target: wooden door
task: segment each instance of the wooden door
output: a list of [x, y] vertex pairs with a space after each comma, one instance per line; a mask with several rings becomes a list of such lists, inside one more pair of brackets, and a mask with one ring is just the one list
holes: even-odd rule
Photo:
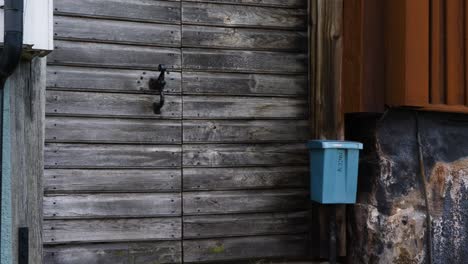
[[[308, 135], [306, 0], [221, 0], [217, 1], [93, 0], [55, 0], [55, 31], [56, 49], [49, 59], [46, 116], [46, 131], [44, 221], [45, 263], [175, 263], [262, 258], [305, 257], [307, 253], [308, 214], [307, 209], [307, 156], [303, 142]], [[152, 104], [159, 99], [147, 93], [149, 78], [157, 76], [155, 70], [161, 62], [172, 68], [167, 80], [167, 102], [159, 116], [153, 113]]]
[[[128, 0], [55, 0], [55, 50], [48, 58], [45, 164], [44, 187], [44, 227], [45, 263], [176, 263], [181, 261], [181, 138], [181, 54], [180, 1]], [[168, 65], [172, 70], [166, 89], [167, 93], [166, 105], [161, 115], [154, 115], [152, 106], [159, 98], [147, 92], [149, 78], [159, 76], [155, 71], [160, 63]]]
[[219, 261], [240, 259], [280, 257], [305, 257], [308, 251], [307, 242], [308, 223], [307, 218], [307, 156], [303, 142], [308, 136], [307, 54], [306, 13], [307, 1], [297, 0], [241, 1], [220, 0], [216, 1], [182, 1], [182, 47], [183, 65], [182, 70], [183, 112], [183, 252], [185, 262]]

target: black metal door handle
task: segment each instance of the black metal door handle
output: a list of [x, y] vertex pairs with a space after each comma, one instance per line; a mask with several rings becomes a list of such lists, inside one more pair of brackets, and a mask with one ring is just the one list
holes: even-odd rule
[[161, 110], [165, 103], [165, 97], [164, 90], [166, 83], [165, 78], [165, 74], [167, 73], [169, 74], [165, 65], [161, 64], [158, 67], [158, 71], [160, 71], [160, 74], [158, 78], [151, 78], [149, 81], [149, 89], [158, 93], [160, 98], [159, 97], [159, 102], [155, 102], [153, 105], [153, 109], [155, 114], [161, 114]]

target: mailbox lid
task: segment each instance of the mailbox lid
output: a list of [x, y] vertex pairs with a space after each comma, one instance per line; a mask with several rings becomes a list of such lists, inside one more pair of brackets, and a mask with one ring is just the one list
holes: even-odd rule
[[363, 149], [363, 144], [359, 142], [347, 141], [327, 140], [309, 140], [307, 145], [309, 149]]

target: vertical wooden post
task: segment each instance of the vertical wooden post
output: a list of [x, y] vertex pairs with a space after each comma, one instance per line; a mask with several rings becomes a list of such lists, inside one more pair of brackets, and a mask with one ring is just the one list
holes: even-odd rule
[[18, 68], [9, 80], [9, 108], [7, 114], [9, 113], [9, 123], [5, 127], [9, 128], [9, 158], [11, 178], [12, 202], [11, 230], [12, 250], [12, 263], [17, 264], [19, 260], [19, 228], [28, 228], [28, 234], [23, 234], [23, 237], [27, 237], [28, 263], [42, 263], [42, 191], [44, 129], [45, 105], [45, 59], [35, 58], [31, 61], [21, 61]]
[[[343, 127], [344, 124], [342, 106], [342, 90], [341, 86], [342, 82], [342, 29], [343, 7], [343, 0], [311, 0], [311, 15], [315, 20], [315, 24], [310, 25], [316, 27], [310, 30], [310, 48], [311, 52], [310, 61], [310, 79], [311, 117], [312, 137], [318, 139], [343, 139], [344, 132]], [[319, 206], [318, 211], [320, 234], [320, 257], [327, 257], [329, 249], [328, 244], [329, 233], [326, 231], [329, 230], [327, 208], [323, 206]], [[345, 241], [345, 224], [339, 226], [338, 232], [340, 240], [339, 251], [340, 255], [344, 255], [346, 246]], [[341, 206], [336, 218], [344, 218], [343, 208]], [[340, 222], [344, 222], [344, 220], [336, 219]]]

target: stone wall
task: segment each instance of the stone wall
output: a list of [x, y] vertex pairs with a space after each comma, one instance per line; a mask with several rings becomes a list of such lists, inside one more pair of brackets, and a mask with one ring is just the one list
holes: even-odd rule
[[[350, 263], [394, 263], [398, 264], [415, 263], [429, 263], [428, 251], [432, 250], [433, 263], [442, 263], [461, 264], [468, 263], [468, 115], [448, 113], [418, 112], [411, 110], [390, 110], [382, 116], [360, 114], [349, 116], [347, 120], [347, 139], [364, 142], [365, 148], [361, 157], [357, 204], [348, 210], [348, 217], [349, 253]], [[417, 138], [417, 117], [419, 121], [419, 129], [426, 181], [427, 196], [432, 223], [432, 235], [428, 242], [426, 219], [426, 209]]]

